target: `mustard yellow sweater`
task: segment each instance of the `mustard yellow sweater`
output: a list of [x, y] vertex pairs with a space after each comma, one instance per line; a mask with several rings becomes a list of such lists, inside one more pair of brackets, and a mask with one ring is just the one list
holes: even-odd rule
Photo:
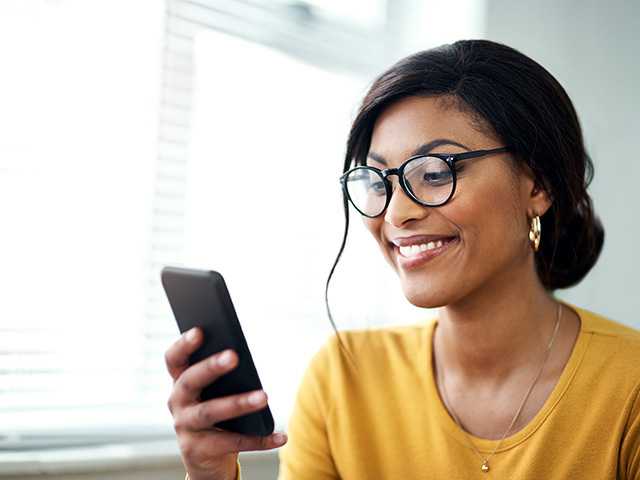
[[[640, 331], [569, 304], [581, 317], [581, 330], [571, 355], [554, 389], [537, 415], [522, 429], [504, 439], [501, 446], [490, 459], [490, 472], [480, 471], [481, 461], [469, 445], [467, 438], [442, 404], [432, 373], [431, 360], [431, 336], [438, 319], [433, 318], [423, 324], [340, 332], [358, 365], [357, 372], [340, 351], [334, 334], [314, 356], [301, 382], [287, 430], [289, 441], [279, 450], [280, 466], [278, 480], [462, 479], [517, 479], [640, 480]], [[498, 441], [470, 436], [478, 449], [486, 455], [492, 452]]]

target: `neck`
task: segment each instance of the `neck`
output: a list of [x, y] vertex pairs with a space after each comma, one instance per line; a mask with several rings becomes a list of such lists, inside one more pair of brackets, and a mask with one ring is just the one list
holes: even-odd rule
[[529, 265], [520, 272], [514, 272], [486, 284], [482, 288], [461, 300], [450, 304], [441, 310], [434, 338], [439, 362], [445, 366], [447, 373], [470, 385], [495, 385], [505, 382], [517, 370], [539, 363], [543, 359], [557, 320], [558, 304], [540, 283], [536, 274], [529, 275], [525, 272], [535, 272]]

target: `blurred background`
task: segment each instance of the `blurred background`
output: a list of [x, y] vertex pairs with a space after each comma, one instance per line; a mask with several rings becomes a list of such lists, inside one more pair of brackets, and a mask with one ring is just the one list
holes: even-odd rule
[[[640, 329], [637, 270], [640, 266], [637, 187], [640, 174], [636, 143], [640, 129], [638, 110], [640, 3], [635, 1], [379, 0], [135, 0], [1, 0], [0, 5], [0, 217], [2, 224], [0, 255], [0, 478], [184, 478], [167, 401], [172, 383], [165, 369], [163, 353], [180, 336], [160, 283], [160, 269], [167, 264], [217, 270], [225, 277], [279, 430], [285, 429], [300, 377], [310, 357], [332, 331], [324, 306], [324, 284], [342, 239], [343, 221], [339, 178], [349, 126], [364, 93], [377, 74], [409, 53], [464, 38], [486, 38], [507, 43], [540, 62], [564, 85], [578, 110], [596, 173], [590, 191], [607, 234], [600, 262], [578, 287], [558, 292], [560, 298]], [[435, 313], [409, 305], [395, 278], [354, 214], [346, 248], [332, 281], [328, 299], [340, 329], [421, 322]], [[276, 478], [278, 453], [274, 451], [240, 454], [246, 479]]]

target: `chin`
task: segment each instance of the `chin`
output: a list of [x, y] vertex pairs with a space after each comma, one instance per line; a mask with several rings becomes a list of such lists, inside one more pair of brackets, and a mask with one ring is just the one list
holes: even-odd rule
[[[424, 308], [436, 308], [447, 305], [455, 300], [451, 292], [456, 289], [447, 288], [439, 282], [434, 282], [428, 281], [421, 282], [414, 279], [410, 280], [401, 277], [401, 285], [404, 295], [411, 304], [417, 307]], [[441, 284], [436, 286], [439, 283]]]
[[457, 256], [450, 256], [447, 265], [433, 264], [428, 263], [421, 268], [406, 270], [399, 266], [393, 257], [387, 256], [388, 260], [398, 277], [405, 297], [412, 305], [422, 308], [437, 308], [455, 303], [472, 291], [475, 283], [469, 275], [468, 263], [465, 258], [460, 258], [458, 251], [452, 251]]

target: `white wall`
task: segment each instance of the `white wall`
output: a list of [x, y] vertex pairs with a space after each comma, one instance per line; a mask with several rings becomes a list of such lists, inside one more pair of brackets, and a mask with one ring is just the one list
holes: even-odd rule
[[558, 293], [560, 297], [624, 323], [640, 327], [640, 298], [636, 274], [640, 266], [640, 252], [636, 244], [640, 234], [638, 188], [640, 181], [640, 165], [637, 140], [640, 129], [640, 96], [638, 92], [640, 81], [640, 2], [619, 0], [604, 2], [593, 0], [543, 0], [523, 2], [504, 0], [487, 0], [486, 38], [508, 44], [530, 56], [547, 68], [564, 86], [575, 105], [582, 123], [587, 147], [595, 165], [595, 176], [590, 190], [596, 211], [605, 226], [605, 244], [599, 261], [579, 286]]

